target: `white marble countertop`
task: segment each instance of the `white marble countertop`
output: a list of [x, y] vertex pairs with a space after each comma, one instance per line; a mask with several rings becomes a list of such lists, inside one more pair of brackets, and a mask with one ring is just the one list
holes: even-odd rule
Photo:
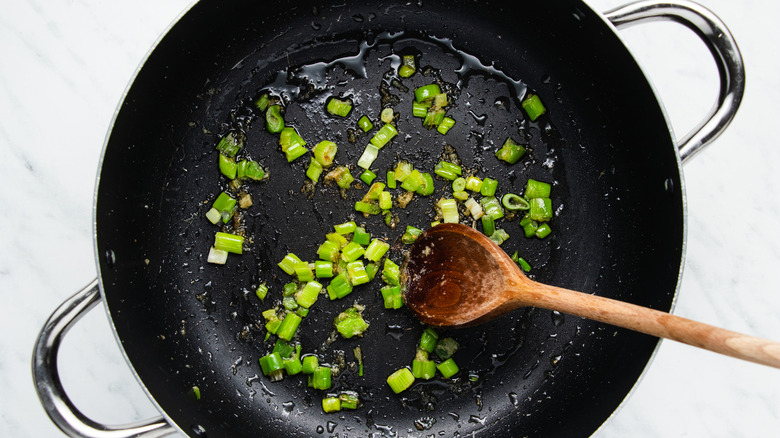
[[[4, 329], [0, 347], [0, 437], [62, 437], [39, 405], [30, 374], [30, 359], [35, 337], [52, 310], [95, 276], [91, 218], [95, 176], [106, 131], [126, 85], [156, 39], [187, 6], [190, 0], [0, 0], [0, 186], [0, 248], [0, 319]], [[780, 37], [780, 3], [769, 0], [701, 0], [728, 24], [743, 52], [747, 73], [747, 90], [739, 114], [725, 134], [684, 168], [689, 216], [686, 265], [675, 314], [780, 341], [780, 282], [773, 274], [780, 265], [780, 178], [774, 167], [780, 162], [780, 135], [776, 129], [780, 115], [780, 62], [776, 55]], [[780, 371], [724, 357], [667, 341], [663, 342], [651, 366], [627, 402], [595, 435], [599, 437], [776, 437], [780, 428]], [[66, 337], [59, 360], [63, 382], [77, 406], [94, 419], [109, 424], [123, 423], [157, 414], [124, 362], [103, 311], [92, 311]], [[708, 110], [716, 95], [716, 71], [707, 51], [689, 31], [669, 23], [656, 23], [622, 31], [627, 43], [645, 67], [664, 100], [675, 130], [683, 134]], [[589, 0], [597, 11], [624, 3], [617, 0]]]

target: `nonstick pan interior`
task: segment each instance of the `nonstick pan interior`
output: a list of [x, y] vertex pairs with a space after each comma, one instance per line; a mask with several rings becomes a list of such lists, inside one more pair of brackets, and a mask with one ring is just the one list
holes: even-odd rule
[[[358, 411], [327, 415], [320, 408], [322, 393], [306, 387], [304, 378], [272, 383], [262, 376], [257, 359], [268, 352], [261, 314], [270, 304], [260, 302], [252, 291], [264, 280], [277, 295], [289, 278], [275, 265], [289, 252], [314, 259], [317, 246], [334, 224], [354, 219], [393, 244], [390, 256], [398, 262], [404, 253], [398, 238], [406, 224], [425, 227], [433, 220], [431, 200], [418, 199], [398, 213], [402, 226], [392, 231], [381, 218], [356, 216], [352, 205], [366, 190], [352, 189], [344, 200], [335, 188], [318, 185], [313, 192], [303, 189], [308, 158], [289, 165], [250, 105], [260, 90], [271, 90], [286, 100], [286, 119], [312, 145], [327, 138], [339, 144], [338, 163], [355, 163], [369, 137], [362, 133], [353, 144], [346, 133], [361, 113], [376, 117], [382, 107], [381, 83], [389, 83], [400, 53], [415, 53], [426, 72], [401, 81], [409, 90], [438, 78], [453, 87], [454, 105], [447, 113], [459, 122], [445, 137], [424, 129], [410, 115], [411, 93], [385, 85], [402, 117], [397, 122], [400, 134], [371, 167], [384, 171], [402, 158], [430, 171], [450, 144], [467, 168], [499, 180], [499, 192], [521, 192], [528, 178], [555, 181], [553, 235], [544, 240], [523, 239], [516, 221], [506, 223], [508, 252], [519, 251], [533, 266], [536, 280], [668, 310], [677, 286], [683, 244], [683, 205], [677, 155], [659, 104], [636, 64], [600, 16], [576, 1], [516, 6], [467, 2], [325, 4], [302, 2], [290, 5], [205, 1], [194, 6], [164, 38], [139, 73], [119, 112], [104, 154], [96, 206], [96, 228], [103, 294], [118, 336], [132, 366], [157, 404], [184, 432], [194, 436], [405, 436], [409, 435], [588, 436], [611, 414], [633, 385], [656, 346], [654, 338], [544, 310], [525, 309], [476, 328], [444, 331], [461, 342], [456, 358], [462, 370], [453, 382], [422, 382], [401, 395], [393, 395], [384, 380], [391, 372], [410, 363], [423, 327], [407, 312], [383, 310], [378, 284], [362, 287], [340, 302], [321, 298], [299, 329], [303, 351], [319, 352], [327, 361], [352, 360], [352, 348], [362, 346], [366, 373], [361, 379], [350, 368], [334, 380], [336, 388], [358, 390], [365, 403]], [[227, 186], [217, 170], [216, 141], [229, 129], [246, 133], [247, 155], [271, 171], [268, 180], [247, 186], [255, 204], [243, 215], [251, 240], [244, 255], [230, 257], [225, 267], [204, 263], [216, 228], [203, 217], [215, 196]], [[365, 305], [370, 328], [362, 339], [340, 340], [324, 348], [335, 315], [355, 302]], [[515, 136], [530, 146], [528, 156], [512, 167], [492, 156], [507, 136]], [[533, 123], [523, 118], [517, 99], [531, 89], [546, 102], [550, 114]], [[349, 118], [340, 121], [323, 113], [324, 99], [335, 94], [350, 95], [358, 104]], [[449, 184], [437, 179], [434, 200], [446, 192]], [[191, 397], [191, 387], [200, 387], [201, 400]]]

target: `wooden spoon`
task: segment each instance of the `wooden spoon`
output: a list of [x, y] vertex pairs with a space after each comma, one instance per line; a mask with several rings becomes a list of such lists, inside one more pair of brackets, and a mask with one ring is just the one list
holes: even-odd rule
[[722, 354], [774, 367], [780, 368], [780, 344], [712, 326], [648, 308], [611, 299], [543, 284], [528, 279], [504, 251], [482, 233], [467, 226], [459, 224], [440, 224], [424, 232], [412, 246], [402, 272], [402, 285], [405, 304], [423, 322], [429, 325], [463, 327], [485, 322], [520, 307], [531, 306], [557, 311], [606, 323], [658, 337], [667, 338]]

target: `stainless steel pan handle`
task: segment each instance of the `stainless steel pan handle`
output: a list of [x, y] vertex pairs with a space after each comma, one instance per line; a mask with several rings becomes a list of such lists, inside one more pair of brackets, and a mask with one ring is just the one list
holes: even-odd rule
[[52, 314], [46, 322], [37, 339], [33, 355], [32, 369], [35, 386], [42, 404], [48, 415], [61, 430], [71, 437], [96, 438], [152, 438], [161, 437], [178, 431], [162, 417], [158, 417], [130, 424], [115, 426], [103, 425], [89, 419], [78, 410], [67, 397], [60, 380], [57, 367], [57, 357], [62, 338], [72, 326], [78, 320], [99, 302], [100, 296], [97, 279], [61, 304]]
[[716, 103], [706, 116], [684, 137], [677, 142], [682, 163], [684, 163], [716, 139], [728, 126], [734, 117], [743, 97], [745, 84], [745, 70], [741, 54], [733, 37], [723, 22], [714, 14], [703, 6], [690, 1], [680, 0], [669, 2], [641, 1], [625, 5], [606, 12], [605, 16], [616, 28], [620, 29], [645, 22], [654, 21], [672, 21], [688, 27], [703, 41], [713, 56], [719, 72], [720, 84], [719, 94]]

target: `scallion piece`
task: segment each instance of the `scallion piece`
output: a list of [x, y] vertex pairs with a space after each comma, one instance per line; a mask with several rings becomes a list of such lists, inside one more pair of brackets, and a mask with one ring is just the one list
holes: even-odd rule
[[384, 108], [380, 113], [380, 120], [385, 123], [391, 123], [394, 117], [394, 112], [392, 108], [388, 107], [389, 108]]
[[318, 366], [314, 371], [312, 375], [311, 381], [311, 385], [314, 389], [325, 390], [329, 389], [331, 386], [331, 368], [323, 366]]
[[520, 220], [519, 224], [524, 230], [525, 237], [533, 237], [535, 234], [539, 226], [538, 222], [530, 218], [530, 213], [528, 213]]
[[425, 179], [422, 173], [417, 170], [418, 169], [413, 169], [407, 178], [406, 177], [401, 186], [405, 190], [412, 192], [416, 191], [419, 187], [425, 184]]
[[530, 94], [522, 101], [521, 105], [526, 112], [531, 120], [534, 121], [540, 116], [546, 112], [546, 108], [545, 107], [538, 96], [534, 94]]
[[446, 135], [451, 128], [455, 126], [455, 120], [451, 118], [445, 116], [437, 126], [437, 130], [440, 134], [445, 135]]
[[387, 379], [387, 382], [393, 391], [393, 392], [397, 394], [409, 388], [414, 382], [415, 378], [411, 370], [407, 368], [402, 368], [392, 373]]
[[382, 274], [382, 278], [384, 282], [392, 286], [396, 286], [400, 284], [400, 266], [388, 258], [385, 259]]
[[551, 184], [544, 182], [539, 181], [532, 179], [528, 179], [524, 195], [525, 199], [540, 198], [549, 198], [551, 193]]
[[220, 152], [218, 164], [220, 172], [228, 178], [231, 179], [235, 179], [237, 172], [237, 164], [234, 158], [226, 155]]
[[347, 263], [346, 270], [352, 286], [355, 286], [366, 283], [370, 281], [370, 279], [365, 269], [363, 262], [358, 260], [351, 262]]
[[222, 218], [221, 214], [217, 209], [213, 207], [209, 209], [205, 215], [206, 217], [211, 223], [216, 225]]
[[394, 172], [390, 170], [390, 171], [387, 172], [387, 188], [393, 189], [397, 188], [396, 180]]
[[279, 353], [271, 353], [271, 354], [261, 357], [259, 361], [263, 374], [269, 377], [271, 381], [280, 381], [283, 377], [284, 368], [283, 361]]
[[373, 144], [369, 143], [365, 148], [363, 153], [356, 164], [363, 169], [369, 169], [378, 156], [379, 148]]
[[357, 225], [355, 221], [349, 221], [344, 223], [334, 225], [334, 229], [338, 234], [343, 235], [349, 234], [355, 231]]
[[285, 296], [282, 300], [282, 305], [285, 309], [289, 311], [293, 311], [297, 309], [299, 306], [295, 300], [294, 297], [290, 296]]
[[243, 146], [243, 142], [239, 136], [235, 132], [231, 131], [221, 138], [216, 147], [217, 150], [228, 157], [234, 157], [240, 151]]
[[215, 247], [211, 247], [208, 254], [207, 259], [208, 263], [224, 265], [227, 261], [228, 253], [227, 251], [223, 250], [216, 249]]
[[307, 355], [302, 358], [302, 372], [305, 374], [313, 374], [319, 366], [319, 362], [317, 356], [313, 355]]
[[480, 192], [482, 196], [494, 196], [496, 192], [498, 184], [498, 181], [492, 178], [487, 177], [483, 179], [482, 186]]
[[510, 164], [514, 164], [525, 154], [526, 150], [523, 146], [518, 144], [511, 138], [507, 138], [501, 148], [495, 154], [497, 158], [506, 162]]
[[413, 75], [416, 71], [416, 66], [415, 59], [414, 55], [404, 55], [402, 58], [402, 63], [398, 71], [398, 75], [403, 78], [407, 78]]
[[425, 103], [413, 102], [412, 112], [414, 117], [423, 118], [427, 115], [430, 107], [430, 103]]
[[550, 198], [533, 198], [528, 202], [530, 203], [529, 214], [531, 219], [537, 221], [542, 222], [550, 220], [553, 216], [553, 212]]
[[355, 210], [369, 215], [376, 215], [381, 213], [381, 210], [378, 204], [368, 202], [360, 201], [355, 202]]
[[345, 117], [349, 114], [352, 109], [352, 102], [348, 99], [342, 99], [331, 97], [328, 101], [326, 105], [326, 111], [332, 115], [338, 116]]
[[485, 214], [491, 216], [495, 221], [504, 217], [504, 212], [497, 198], [493, 197], [482, 197], [479, 202], [482, 206], [484, 210]]
[[278, 265], [283, 271], [289, 275], [295, 275], [295, 267], [299, 264], [304, 262], [293, 253], [288, 253]]
[[216, 232], [215, 238], [214, 249], [221, 250], [236, 254], [242, 254], [243, 248], [244, 237], [233, 234], [222, 232]]
[[453, 192], [453, 197], [458, 200], [462, 201], [466, 201], [469, 197], [469, 196], [468, 192], [464, 191], [457, 191]]
[[437, 342], [438, 342], [439, 336], [435, 329], [431, 327], [427, 327], [423, 332], [420, 339], [419, 348], [424, 351], [429, 353], [433, 352]]
[[281, 113], [281, 106], [277, 104], [269, 106], [266, 112], [266, 129], [271, 133], [280, 133], [285, 126], [285, 122], [283, 117]]
[[339, 299], [344, 297], [351, 293], [353, 289], [351, 282], [350, 282], [346, 271], [342, 271], [342, 272], [332, 279], [330, 283], [326, 289], [331, 300]]
[[441, 94], [440, 87], [436, 83], [427, 85], [418, 88], [414, 90], [415, 98], [415, 102], [423, 102], [428, 100], [432, 100], [437, 95]]
[[461, 166], [445, 161], [439, 161], [436, 165], [434, 169], [435, 174], [444, 178], [448, 180], [453, 181], [457, 179], [461, 174], [462, 170]]
[[420, 378], [426, 380], [432, 379], [435, 375], [437, 369], [434, 361], [426, 359], [414, 359], [412, 362], [412, 373], [415, 378]]
[[337, 146], [334, 142], [325, 140], [320, 142], [313, 148], [313, 152], [314, 158], [321, 166], [325, 168], [330, 167], [333, 163], [334, 158], [337, 152]]
[[389, 309], [400, 309], [403, 305], [403, 301], [399, 285], [393, 286], [388, 285], [381, 288], [380, 291], [383, 298], [384, 308]]
[[457, 206], [457, 202], [453, 199], [441, 199], [438, 203], [438, 205], [441, 210], [444, 223], [459, 223], [459, 214]]
[[302, 156], [307, 152], [306, 148], [297, 144], [293, 144], [285, 151], [285, 155], [288, 162], [291, 162]]
[[435, 188], [433, 180], [431, 174], [427, 172], [422, 173], [423, 180], [423, 184], [418, 187], [415, 193], [424, 196], [429, 196], [433, 193]]
[[454, 192], [460, 192], [465, 191], [467, 182], [465, 178], [459, 177], [454, 180], [452, 184], [452, 188]]
[[452, 358], [450, 358], [436, 366], [437, 368], [444, 378], [449, 378], [456, 374], [459, 370], [458, 366]]
[[369, 169], [365, 169], [360, 175], [360, 179], [367, 184], [371, 184], [373, 181], [377, 176], [374, 172]]
[[283, 362], [286, 373], [291, 376], [296, 375], [302, 372], [302, 364], [300, 358], [300, 354], [301, 348], [300, 344], [296, 346], [296, 353], [288, 358], [284, 358]]
[[509, 235], [505, 230], [501, 229], [496, 229], [494, 233], [489, 236], [490, 239], [498, 245], [502, 245], [505, 241], [509, 239]]
[[298, 285], [296, 282], [292, 281], [287, 283], [283, 286], [283, 296], [285, 297], [292, 296], [299, 290]]
[[527, 210], [531, 207], [528, 201], [518, 195], [511, 193], [506, 193], [502, 198], [502, 204], [506, 209], [514, 211], [515, 210]]
[[361, 116], [357, 123], [360, 128], [363, 132], [367, 132], [371, 130], [373, 128], [373, 124], [369, 118], [365, 115], [364, 115], [362, 116]]
[[289, 341], [291, 340], [295, 333], [302, 320], [301, 317], [294, 313], [287, 313], [281, 324], [278, 329], [276, 335], [281, 339]]
[[254, 104], [257, 109], [262, 112], [266, 111], [266, 110], [270, 104], [271, 100], [269, 94], [267, 93], [262, 93], [260, 97], [259, 98], [255, 100]]
[[386, 145], [391, 139], [397, 135], [397, 130], [391, 123], [387, 123], [371, 138], [370, 143], [377, 147], [377, 149], [380, 149]]
[[379, 266], [378, 262], [372, 262], [365, 265], [365, 269], [370, 281], [373, 280], [376, 274], [379, 270]]
[[483, 233], [488, 237], [492, 235], [495, 231], [495, 222], [493, 218], [489, 215], [483, 215], [481, 218]]
[[262, 180], [265, 176], [265, 172], [260, 165], [260, 164], [254, 161], [242, 160], [242, 169], [240, 173], [240, 179], [248, 178], [253, 180], [258, 181]]
[[529, 272], [531, 270], [531, 266], [530, 265], [526, 260], [519, 256], [517, 251], [515, 251], [515, 252], [511, 257], [511, 259], [517, 263], [525, 272]]
[[413, 171], [413, 167], [412, 164], [405, 160], [399, 162], [396, 166], [394, 172], [395, 180], [402, 183], [410, 176]]
[[341, 409], [341, 400], [337, 397], [327, 397], [322, 399], [322, 407], [324, 412], [327, 413], [339, 412]]
[[256, 291], [256, 295], [260, 300], [264, 300], [268, 293], [269, 289], [266, 283], [262, 283], [257, 287]]
[[357, 336], [362, 336], [364, 332], [368, 329], [369, 325], [362, 317], [362, 315], [355, 307], [351, 307], [338, 315], [334, 320], [334, 324], [337, 330], [343, 337], [348, 339]]
[[340, 188], [345, 189], [349, 188], [354, 179], [350, 172], [349, 168], [346, 166], [338, 166], [330, 171], [325, 177], [325, 181], [335, 181]]
[[347, 244], [342, 250], [341, 255], [341, 259], [348, 263], [354, 261], [363, 256], [366, 250], [363, 246], [356, 242], [352, 241]]
[[[357, 409], [359, 402], [359, 398], [357, 393], [350, 391], [346, 391], [338, 395], [340, 400], [342, 409]], [[359, 363], [362, 364], [362, 360], [359, 359]], [[358, 374], [362, 377], [362, 372]]]
[[281, 339], [277, 339], [277, 340], [272, 351], [274, 353], [278, 353], [282, 359], [289, 357], [295, 350], [295, 347], [287, 341]]
[[314, 275], [312, 271], [312, 267], [306, 262], [302, 262], [297, 264], [296, 264], [294, 268], [295, 274], [298, 280], [302, 282], [306, 282], [310, 281], [314, 279]]
[[468, 198], [465, 202], [465, 206], [468, 210], [469, 214], [476, 220], [481, 218], [485, 214], [480, 204], [472, 198]]
[[306, 176], [315, 183], [318, 182], [320, 176], [323, 171], [322, 166], [313, 156], [310, 161], [310, 164], [306, 172]]
[[332, 241], [324, 241], [320, 246], [317, 251], [318, 257], [323, 260], [334, 262], [338, 259], [340, 251], [340, 245]]
[[466, 181], [465, 189], [475, 192], [480, 192], [481, 190], [482, 184], [482, 180], [478, 177], [472, 175], [467, 178]]
[[302, 289], [295, 294], [295, 300], [297, 303], [299, 305], [306, 308], [310, 308], [316, 301], [322, 288], [322, 284], [315, 281], [308, 281]]
[[389, 243], [382, 241], [378, 239], [373, 239], [365, 251], [364, 256], [367, 260], [375, 262], [379, 262], [385, 254], [390, 248]]
[[382, 191], [379, 195], [379, 205], [380, 209], [385, 210], [390, 210], [392, 207], [392, 195], [391, 193], [386, 191]]
[[438, 127], [444, 119], [446, 113], [445, 110], [439, 108], [437, 109], [432, 108], [428, 112], [425, 117], [423, 121], [423, 126], [429, 129], [435, 126]]
[[411, 226], [407, 226], [405, 232], [402, 236], [402, 242], [405, 244], [410, 244], [414, 243], [419, 236], [423, 232], [421, 229]]
[[220, 214], [224, 223], [227, 223], [232, 217], [237, 201], [225, 192], [221, 192], [215, 200], [211, 207], [217, 210]]
[[370, 233], [367, 232], [364, 227], [357, 227], [353, 233], [353, 237], [352, 241], [361, 245], [366, 246], [370, 244], [371, 238]]

